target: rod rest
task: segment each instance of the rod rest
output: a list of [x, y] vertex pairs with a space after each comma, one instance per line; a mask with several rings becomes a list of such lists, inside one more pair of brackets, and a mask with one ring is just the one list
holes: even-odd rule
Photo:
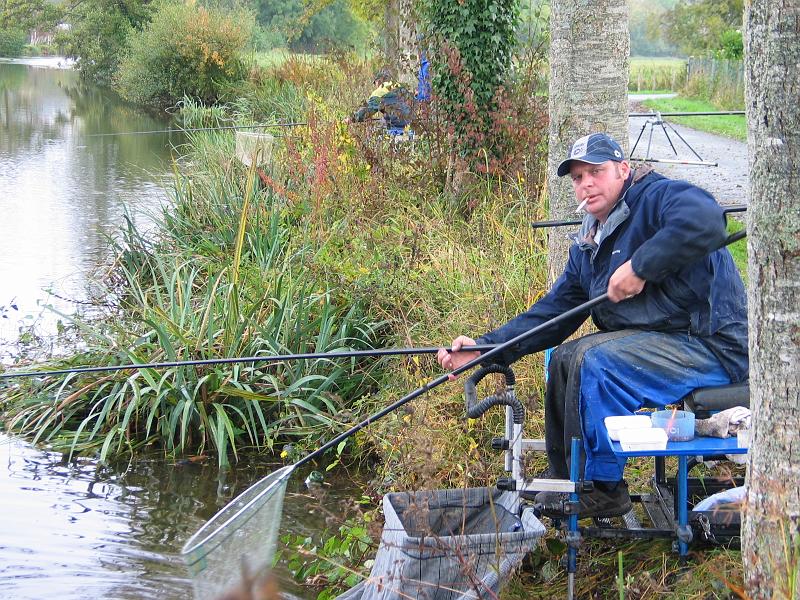
[[720, 386], [697, 388], [683, 398], [684, 406], [699, 418], [708, 418], [713, 413], [739, 406], [749, 408], [749, 380], [742, 382]]
[[[491, 407], [504, 405], [512, 408], [513, 418], [513, 424], [522, 425], [524, 421], [525, 409], [521, 402], [516, 398], [514, 390], [515, 378], [513, 371], [510, 367], [495, 364], [491, 364], [480, 368], [465, 381], [464, 388], [467, 417], [474, 419], [480, 417]], [[492, 395], [477, 403], [477, 385], [483, 378], [492, 373], [503, 374], [507, 388], [499, 394]]]

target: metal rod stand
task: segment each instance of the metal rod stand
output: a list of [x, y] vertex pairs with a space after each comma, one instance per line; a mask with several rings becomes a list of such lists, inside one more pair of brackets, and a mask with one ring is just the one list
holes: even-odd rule
[[[641, 160], [645, 162], [655, 162], [707, 166], [718, 166], [717, 162], [705, 161], [681, 134], [670, 124], [663, 119], [661, 113], [656, 112], [654, 117], [648, 118], [643, 125], [630, 153], [631, 160]], [[678, 153], [667, 128], [672, 131], [698, 160], [694, 161], [663, 159], [653, 158], [650, 153], [652, 142], [653, 132], [656, 127], [660, 127], [664, 134], [676, 158]], [[649, 126], [649, 132], [646, 152], [644, 159], [638, 159], [633, 157], [636, 149], [645, 131]]]
[[[569, 500], [575, 506], [575, 510], [570, 514], [568, 520], [567, 543], [567, 573], [568, 579], [567, 600], [574, 600], [574, 595], [575, 576], [577, 569], [577, 558], [578, 546], [580, 543], [580, 534], [578, 528], [578, 512], [577, 508], [579, 500], [578, 492], [574, 491], [570, 493]], [[581, 438], [573, 437], [571, 441], [570, 472], [570, 478], [574, 485], [581, 479], [580, 467]]]

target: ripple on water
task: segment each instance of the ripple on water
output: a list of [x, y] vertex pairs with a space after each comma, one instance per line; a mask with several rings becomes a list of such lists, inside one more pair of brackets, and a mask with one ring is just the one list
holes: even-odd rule
[[[182, 546], [197, 529], [235, 496], [276, 468], [258, 459], [242, 461], [238, 467], [222, 473], [212, 464], [175, 463], [161, 458], [121, 464], [118, 468], [102, 467], [92, 460], [65, 461], [60, 453], [45, 452], [15, 438], [0, 434], [0, 496], [3, 500], [0, 521], [0, 598], [77, 600], [96, 599], [135, 599], [182, 600], [191, 597], [191, 582], [180, 554]], [[340, 501], [352, 497], [354, 483], [341, 481], [323, 485], [326, 496], [320, 501], [303, 488], [303, 473], [290, 478], [282, 518], [282, 531], [304, 536], [320, 534], [325, 528], [326, 515], [338, 511]], [[284, 567], [277, 570], [282, 589], [300, 597], [316, 598], [315, 590], [305, 590], [293, 582]]]
[[170, 528], [150, 520], [150, 514], [158, 509], [152, 505], [150, 495], [141, 487], [126, 488], [90, 463], [71, 465], [63, 463], [60, 455], [42, 452], [13, 438], [0, 436], [0, 496], [4, 499], [0, 516], [0, 587], [3, 597], [22, 599], [58, 598], [66, 600], [92, 598], [187, 598], [190, 594], [190, 584], [179, 555], [181, 542], [188, 537], [187, 531], [199, 525], [199, 519], [184, 519], [184, 525]]

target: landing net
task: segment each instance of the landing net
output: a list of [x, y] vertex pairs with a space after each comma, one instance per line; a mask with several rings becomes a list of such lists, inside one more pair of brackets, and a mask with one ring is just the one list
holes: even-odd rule
[[243, 579], [260, 577], [272, 566], [279, 531], [284, 495], [288, 479], [294, 469], [294, 465], [288, 465], [274, 472], [250, 487], [229, 503], [191, 537], [182, 550], [182, 554], [193, 580], [194, 596], [197, 600], [216, 599], [240, 585]]

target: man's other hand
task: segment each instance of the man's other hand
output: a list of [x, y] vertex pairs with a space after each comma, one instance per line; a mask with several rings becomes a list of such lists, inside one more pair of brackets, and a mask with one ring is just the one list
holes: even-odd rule
[[617, 269], [610, 278], [607, 292], [611, 301], [616, 303], [628, 299], [632, 298], [641, 292], [646, 282], [635, 273], [632, 267], [630, 259]]
[[[441, 347], [437, 353], [437, 360], [442, 367], [447, 370], [455, 370], [472, 360], [476, 359], [480, 356], [480, 352], [476, 351], [459, 351], [464, 347], [476, 345], [476, 341], [471, 338], [462, 335], [453, 340], [450, 351]], [[455, 379], [455, 375], [450, 378]]]

